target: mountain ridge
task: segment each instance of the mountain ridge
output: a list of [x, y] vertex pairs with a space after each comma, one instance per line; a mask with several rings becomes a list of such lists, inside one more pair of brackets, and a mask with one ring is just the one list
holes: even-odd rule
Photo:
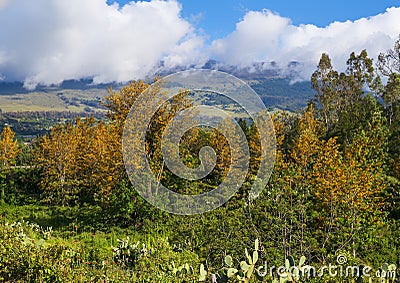
[[[0, 108], [4, 111], [54, 111], [91, 112], [102, 109], [100, 102], [105, 96], [110, 86], [117, 90], [127, 83], [112, 83], [94, 84], [92, 78], [84, 78], [77, 80], [68, 80], [64, 81], [59, 85], [52, 85], [50, 86], [38, 85], [35, 90], [29, 90], [25, 88], [23, 82], [10, 82], [0, 81]], [[310, 81], [296, 81], [298, 68], [302, 66], [297, 62], [292, 62], [285, 68], [285, 72], [274, 62], [265, 63], [267, 62], [256, 63], [243, 67], [223, 64], [215, 60], [208, 60], [200, 69], [204, 69], [221, 71], [235, 76], [247, 82], [256, 92], [261, 98], [268, 108], [277, 108], [285, 110], [296, 111], [305, 107], [309, 99], [311, 99], [313, 92]], [[158, 74], [164, 76], [189, 69], [193, 69], [195, 66], [183, 67], [185, 66], [178, 66], [172, 69], [163, 68], [161, 61]], [[45, 101], [40, 101], [40, 94], [44, 94], [50, 97]], [[144, 80], [150, 82], [154, 79], [149, 77]]]

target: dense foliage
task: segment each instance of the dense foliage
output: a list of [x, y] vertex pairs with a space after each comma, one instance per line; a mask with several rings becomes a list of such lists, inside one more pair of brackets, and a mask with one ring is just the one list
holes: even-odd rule
[[[400, 39], [391, 50], [380, 55], [376, 68], [366, 52], [350, 54], [346, 72], [338, 73], [333, 67], [328, 54], [323, 54], [312, 79], [315, 97], [301, 113], [276, 112], [273, 116], [277, 141], [275, 169], [266, 188], [255, 200], [247, 195], [258, 164], [261, 132], [251, 123], [239, 120], [248, 142], [251, 155], [249, 173], [243, 186], [229, 202], [212, 212], [193, 216], [171, 215], [154, 208], [140, 197], [127, 178], [122, 158], [121, 143], [124, 122], [132, 105], [149, 84], [142, 81], [133, 82], [118, 91], [110, 90], [104, 104], [108, 111], [108, 123], [88, 118], [52, 128], [51, 132], [30, 144], [17, 144], [10, 128], [5, 127], [0, 140], [1, 175], [0, 281], [75, 282], [191, 282], [210, 280], [214, 282], [295, 282], [311, 280], [317, 282], [358, 282], [369, 279], [360, 275], [343, 278], [325, 275], [312, 278], [288, 273], [288, 269], [335, 264], [344, 256], [348, 264], [373, 267], [374, 275], [381, 274], [380, 282], [396, 282], [388, 276], [400, 263]], [[191, 106], [189, 92], [183, 91], [159, 109], [150, 124], [145, 145], [151, 168], [160, 182], [181, 193], [196, 194], [213, 189], [226, 175], [232, 153], [227, 142], [218, 131], [202, 127], [192, 129], [181, 139], [180, 154], [185, 164], [190, 167], [199, 166], [199, 149], [210, 144], [217, 152], [217, 165], [208, 177], [195, 182], [180, 179], [164, 167], [160, 139], [166, 126], [176, 113]], [[275, 271], [261, 276], [259, 267], [267, 265], [286, 266], [286, 271], [280, 274]], [[161, 79], [156, 79], [156, 84], [166, 83]]]

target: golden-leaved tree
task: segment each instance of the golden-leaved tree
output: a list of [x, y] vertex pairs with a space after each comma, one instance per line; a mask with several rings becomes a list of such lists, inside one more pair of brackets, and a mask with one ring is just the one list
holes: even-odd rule
[[3, 130], [0, 137], [0, 169], [7, 169], [9, 166], [14, 165], [17, 156], [19, 152], [18, 142], [15, 139], [15, 133], [11, 130], [10, 126], [6, 126]]
[[123, 177], [124, 173], [123, 163], [121, 149], [120, 137], [118, 129], [112, 125], [107, 125], [103, 122], [99, 122], [87, 129], [87, 136], [89, 140], [83, 144], [84, 148], [80, 151], [84, 154], [80, 160], [80, 167], [85, 177], [83, 184], [86, 194], [103, 205], [109, 206], [110, 196]]
[[4, 199], [6, 182], [7, 173], [11, 166], [15, 164], [16, 158], [19, 152], [18, 142], [15, 139], [15, 134], [9, 126], [5, 126], [0, 136], [0, 180], [1, 192], [0, 199]]
[[[276, 244], [283, 248], [284, 256], [295, 255], [308, 255], [312, 253], [313, 241], [308, 241], [311, 237], [311, 218], [310, 211], [312, 207], [310, 200], [312, 188], [310, 181], [310, 170], [315, 159], [321, 144], [320, 137], [321, 122], [315, 119], [313, 106], [311, 106], [300, 116], [283, 112], [275, 114], [273, 118], [276, 136], [276, 158], [274, 171], [264, 193], [257, 202], [257, 207], [253, 216], [259, 228], [261, 237], [267, 239], [272, 244], [264, 248], [272, 255], [280, 253], [276, 250]], [[297, 134], [292, 135], [293, 131]]]
[[42, 181], [40, 184], [45, 196], [45, 200], [52, 203], [67, 205], [85, 201], [91, 202], [98, 201], [102, 204], [106, 204], [112, 189], [118, 182], [121, 177], [121, 173], [122, 161], [119, 138], [119, 134], [115, 128], [107, 125], [103, 122], [97, 122], [92, 118], [88, 118], [83, 121], [77, 118], [75, 124], [69, 123], [65, 125], [54, 127], [50, 133], [42, 138], [39, 142], [37, 152], [37, 160], [43, 175]]
[[37, 162], [42, 171], [42, 180], [40, 184], [46, 202], [64, 205], [70, 205], [80, 202], [98, 202], [105, 206], [109, 205], [110, 196], [123, 177], [124, 171], [122, 152], [122, 135], [124, 123], [132, 105], [138, 97], [149, 85], [142, 81], [135, 81], [124, 87], [118, 93], [110, 87], [109, 94], [105, 99], [104, 105], [109, 109], [108, 115], [111, 123], [97, 122], [92, 118], [77, 119], [75, 123], [71, 123], [54, 127], [49, 134], [39, 140], [37, 150]]
[[[54, 127], [50, 133], [39, 140], [37, 148], [37, 162], [42, 172], [41, 188], [44, 194], [44, 200], [50, 203], [65, 205], [71, 205], [81, 202], [96, 202], [107, 208], [110, 204], [111, 196], [126, 176], [122, 153], [122, 137], [125, 121], [131, 108], [143, 91], [147, 89], [150, 85], [142, 81], [135, 81], [117, 91], [110, 88], [104, 104], [109, 110], [107, 114], [110, 119], [109, 123], [97, 122], [94, 118], [78, 119], [74, 122]], [[190, 102], [186, 93], [182, 92], [163, 105], [155, 114], [149, 126], [146, 143], [146, 147], [152, 169], [162, 178], [164, 172], [161, 149], [161, 136], [166, 126], [176, 112], [189, 106]], [[159, 94], [162, 81], [157, 79], [150, 95], [155, 96]], [[147, 116], [153, 113], [140, 113]], [[134, 144], [144, 142], [135, 140]], [[133, 123], [141, 123], [140, 120]]]
[[[103, 104], [108, 110], [107, 116], [109, 117], [112, 122], [118, 124], [122, 129], [125, 121], [131, 109], [131, 107], [142, 93], [144, 91], [149, 88], [150, 85], [142, 80], [132, 81], [127, 85], [123, 87], [118, 91], [114, 91], [112, 87], [109, 88], [108, 93], [104, 100]], [[158, 79], [155, 80], [158, 81]]]
[[[362, 238], [363, 233], [370, 227], [377, 224], [385, 216], [381, 213], [383, 202], [383, 193], [386, 187], [382, 168], [384, 160], [386, 139], [386, 133], [379, 113], [373, 118], [367, 131], [359, 133], [354, 139], [351, 145], [344, 148], [339, 145], [336, 137], [325, 139], [325, 129], [323, 120], [317, 119], [315, 108], [311, 105], [298, 118], [291, 121], [283, 116], [275, 119], [275, 126], [277, 138], [277, 149], [275, 169], [265, 193], [267, 198], [259, 205], [263, 207], [265, 218], [256, 225], [264, 228], [264, 235], [276, 242], [280, 242], [286, 255], [293, 254], [308, 254], [315, 250], [319, 251], [320, 260], [324, 261], [327, 250], [351, 250], [354, 254]], [[318, 238], [318, 243], [308, 240]]]
[[354, 256], [356, 256], [357, 240], [363, 232], [384, 217], [381, 211], [383, 204], [383, 193], [386, 188], [383, 172], [384, 150], [386, 142], [384, 129], [379, 135], [381, 124], [378, 117], [367, 133], [363, 131], [356, 135], [352, 143], [341, 151], [336, 138], [332, 138], [321, 144], [318, 154], [311, 171], [310, 181], [313, 186], [313, 193], [316, 198], [317, 206], [321, 211], [322, 228], [325, 236], [321, 246], [325, 248], [332, 240], [336, 243], [335, 247], [330, 247], [337, 251], [350, 248]]
[[[81, 128], [68, 122], [66, 125], [53, 127], [51, 133], [43, 137], [39, 142], [37, 150], [37, 159], [38, 165], [41, 169], [42, 173], [42, 180], [40, 183], [46, 202], [65, 205], [75, 202], [78, 196], [80, 186], [79, 169], [77, 159], [80, 155], [79, 148], [79, 144], [84, 136], [82, 134]], [[79, 125], [79, 119], [76, 124]]]

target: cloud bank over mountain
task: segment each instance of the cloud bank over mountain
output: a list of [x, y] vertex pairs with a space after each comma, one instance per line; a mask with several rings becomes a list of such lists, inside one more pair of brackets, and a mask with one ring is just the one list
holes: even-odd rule
[[268, 10], [259, 12], [253, 11], [247, 13], [241, 22], [237, 23], [235, 31], [225, 38], [214, 41], [211, 46], [212, 54], [218, 59], [233, 65], [245, 66], [251, 62], [267, 62], [274, 61], [283, 68], [293, 61], [299, 62], [300, 75], [307, 79], [315, 68], [322, 53], [326, 52], [330, 55], [335, 66], [341, 70], [345, 69], [345, 63], [352, 51], [359, 53], [365, 48], [374, 59], [380, 53], [392, 47], [394, 42], [400, 34], [400, 8], [388, 8], [385, 13], [368, 18], [363, 18], [356, 21], [335, 22], [326, 27], [321, 28], [314, 25], [302, 25], [298, 26], [292, 25], [290, 19], [282, 17]]
[[143, 2], [132, 2], [122, 7], [107, 4], [105, 0], [70, 0], [66, 1], [46, 0], [29, 1], [25, 0], [0, 0], [0, 79], [7, 81], [24, 81], [26, 88], [33, 88], [38, 84], [57, 84], [67, 79], [94, 78], [94, 83], [123, 82], [144, 77], [152, 74], [160, 68], [160, 61], [165, 69], [180, 66], [201, 66], [209, 59], [216, 59], [225, 64], [245, 67], [258, 62], [274, 62], [284, 69], [292, 61], [300, 62], [297, 66], [300, 78], [308, 79], [315, 67], [322, 52], [329, 53], [336, 67], [342, 70], [349, 54], [353, 51], [359, 52], [365, 48], [374, 59], [379, 53], [392, 47], [400, 32], [400, 8], [389, 8], [385, 13], [355, 21], [335, 22], [326, 27], [319, 27], [312, 25], [293, 25], [290, 20], [268, 10], [247, 12], [230, 35], [207, 44], [203, 35], [187, 20], [181, 16], [182, 6], [176, 0]]

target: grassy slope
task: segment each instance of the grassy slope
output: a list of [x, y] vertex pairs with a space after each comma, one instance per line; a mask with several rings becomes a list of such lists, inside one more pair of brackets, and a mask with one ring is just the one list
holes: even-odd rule
[[[60, 111], [85, 112], [85, 106], [94, 112], [102, 109], [96, 104], [108, 94], [106, 88], [89, 88], [87, 89], [50, 89], [43, 91], [30, 92], [24, 93], [0, 94], [0, 109], [4, 112], [27, 111]], [[289, 79], [278, 78], [272, 79], [262, 79], [248, 81], [249, 85], [253, 88], [263, 101], [267, 108], [276, 108], [294, 111], [301, 109], [306, 105], [312, 94], [311, 86], [309, 82], [302, 82], [291, 84]]]
[[60, 111], [83, 112], [85, 111], [85, 107], [89, 107], [92, 111], [97, 111], [102, 110], [98, 107], [94, 106], [90, 106], [84, 103], [92, 102], [94, 103], [99, 101], [104, 98], [107, 93], [106, 89], [94, 89], [80, 90], [64, 89], [62, 90], [58, 90], [42, 92], [21, 93], [4, 95], [0, 95], [0, 109], [4, 112], [29, 111]]

